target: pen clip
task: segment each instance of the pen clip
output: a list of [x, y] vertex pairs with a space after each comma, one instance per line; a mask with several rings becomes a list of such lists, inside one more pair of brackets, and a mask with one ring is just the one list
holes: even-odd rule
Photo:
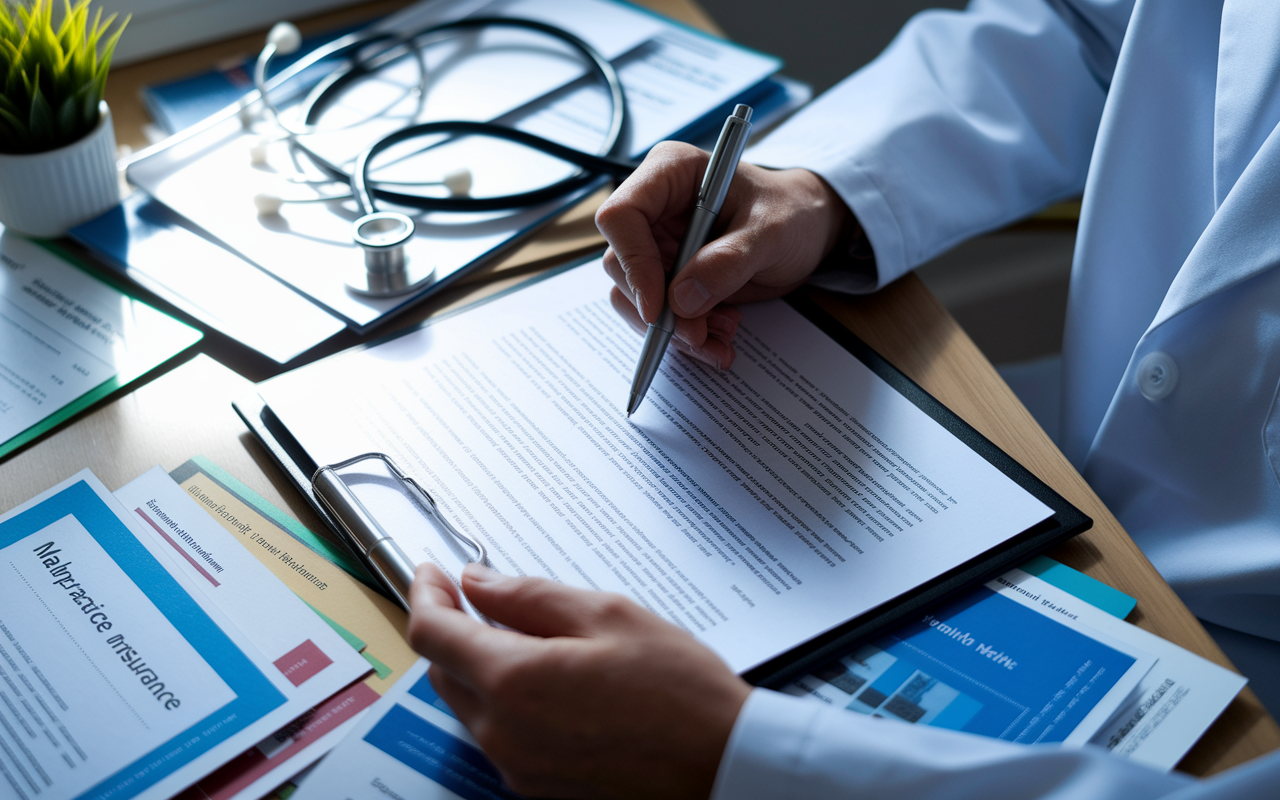
[[708, 162], [699, 191], [696, 204], [716, 214], [719, 212], [750, 133], [753, 110], [748, 104], [738, 104], [726, 119]]

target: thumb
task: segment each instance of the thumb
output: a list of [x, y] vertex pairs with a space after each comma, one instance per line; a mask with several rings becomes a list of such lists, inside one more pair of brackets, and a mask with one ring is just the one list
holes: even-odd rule
[[495, 622], [525, 633], [546, 638], [562, 636], [581, 637], [597, 637], [609, 622], [627, 614], [627, 607], [640, 612], [638, 607], [619, 595], [579, 589], [543, 578], [509, 577], [478, 564], [469, 564], [464, 571], [462, 579], [463, 591], [475, 608]]

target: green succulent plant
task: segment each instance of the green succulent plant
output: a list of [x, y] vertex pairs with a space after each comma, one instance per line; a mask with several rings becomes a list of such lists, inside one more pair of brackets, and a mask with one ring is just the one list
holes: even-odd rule
[[0, 152], [14, 154], [43, 152], [71, 144], [92, 131], [99, 121], [99, 110], [112, 54], [128, 19], [109, 32], [116, 19], [115, 13], [103, 20], [101, 8], [90, 19], [89, 0], [63, 0], [65, 8], [60, 23], [55, 27], [53, 19], [53, 0], [34, 0], [29, 4], [11, 4], [9, 0], [0, 0]]

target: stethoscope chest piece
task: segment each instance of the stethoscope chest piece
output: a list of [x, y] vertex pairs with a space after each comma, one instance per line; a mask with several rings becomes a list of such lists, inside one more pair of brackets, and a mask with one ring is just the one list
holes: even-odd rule
[[353, 268], [346, 282], [348, 288], [360, 295], [375, 297], [393, 296], [418, 289], [434, 274], [435, 264], [406, 256], [405, 246], [415, 233], [415, 224], [408, 216], [393, 212], [375, 212], [356, 219], [353, 223], [352, 233], [354, 241], [364, 250], [364, 270]]

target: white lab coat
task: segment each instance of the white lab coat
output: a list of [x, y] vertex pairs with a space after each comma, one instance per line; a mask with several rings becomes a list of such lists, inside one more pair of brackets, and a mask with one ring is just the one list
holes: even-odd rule
[[[929, 12], [915, 18], [881, 57], [811, 104], [748, 155], [757, 164], [806, 167], [822, 175], [853, 209], [875, 249], [877, 276], [827, 272], [816, 280], [849, 291], [871, 291], [973, 234], [1019, 219], [1056, 199], [1084, 191], [1064, 341], [1061, 439], [1064, 451], [1191, 609], [1204, 619], [1269, 640], [1280, 639], [1280, 274], [1280, 85], [1280, 1], [1267, 0], [975, 0], [965, 12]], [[744, 712], [738, 746], [745, 754], [762, 722]], [[936, 752], [903, 746], [901, 755], [928, 773]], [[1055, 797], [1102, 797], [1111, 795], [1062, 789]], [[809, 747], [835, 762], [830, 748]]]

